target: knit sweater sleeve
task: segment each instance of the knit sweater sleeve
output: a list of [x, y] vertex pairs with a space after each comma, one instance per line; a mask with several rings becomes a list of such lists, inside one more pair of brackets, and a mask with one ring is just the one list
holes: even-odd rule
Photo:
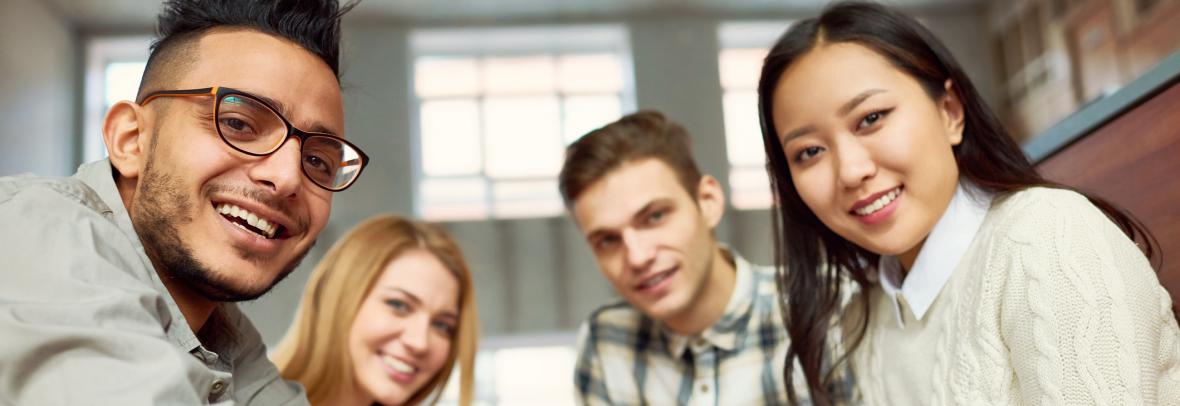
[[1144, 255], [1104, 214], [1078, 193], [1049, 189], [1034, 189], [1011, 196], [1000, 211], [1006, 218], [988, 268], [988, 276], [1006, 279], [999, 285], [1001, 335], [1010, 354], [1008, 361], [1014, 372], [1014, 384], [1024, 404], [1078, 404], [1133, 405], [1178, 404], [1180, 395], [1180, 331], [1171, 310], [1171, 301]]

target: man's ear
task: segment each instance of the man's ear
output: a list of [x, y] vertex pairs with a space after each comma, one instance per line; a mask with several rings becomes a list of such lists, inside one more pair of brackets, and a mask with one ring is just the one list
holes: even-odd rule
[[697, 197], [697, 202], [702, 214], [710, 228], [714, 228], [718, 225], [722, 218], [725, 210], [725, 199], [724, 192], [718, 180], [710, 175], [703, 175], [698, 184]]
[[944, 87], [945, 93], [938, 105], [944, 123], [944, 127], [951, 145], [956, 146], [962, 142], [963, 132], [965, 125], [965, 116], [963, 104], [959, 98], [955, 88], [955, 84], [948, 78], [944, 83]]
[[120, 101], [111, 107], [104, 118], [103, 127], [103, 138], [111, 163], [122, 177], [129, 179], [137, 179], [141, 173], [143, 166], [146, 162], [146, 153], [152, 135], [148, 134], [148, 112], [146, 108], [129, 101]]

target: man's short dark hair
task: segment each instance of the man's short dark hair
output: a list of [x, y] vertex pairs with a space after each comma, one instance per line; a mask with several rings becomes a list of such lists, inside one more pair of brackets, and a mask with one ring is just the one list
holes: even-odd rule
[[559, 189], [567, 207], [572, 207], [575, 200], [588, 187], [624, 164], [648, 158], [658, 159], [671, 168], [686, 191], [695, 198], [702, 175], [692, 156], [689, 136], [686, 130], [657, 111], [641, 111], [629, 115], [585, 135], [567, 147], [565, 160], [559, 176]]
[[179, 77], [195, 57], [197, 41], [210, 30], [220, 28], [253, 30], [290, 40], [323, 60], [339, 80], [339, 45], [341, 36], [340, 21], [342, 16], [357, 4], [353, 1], [341, 7], [337, 0], [167, 0], [158, 18], [157, 38], [152, 45], [139, 90], [140, 98], [148, 91], [155, 91], [165, 83]]

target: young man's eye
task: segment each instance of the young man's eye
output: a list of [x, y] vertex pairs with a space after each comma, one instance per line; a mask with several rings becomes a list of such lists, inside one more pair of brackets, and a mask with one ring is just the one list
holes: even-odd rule
[[667, 212], [664, 210], [658, 210], [649, 214], [647, 220], [648, 224], [657, 224], [666, 217]]
[[598, 239], [593, 243], [597, 251], [604, 252], [611, 250], [618, 245], [619, 239], [617, 236], [606, 236]]

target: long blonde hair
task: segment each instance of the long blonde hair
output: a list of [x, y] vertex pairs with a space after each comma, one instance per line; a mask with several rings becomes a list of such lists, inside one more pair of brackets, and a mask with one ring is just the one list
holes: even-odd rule
[[441, 228], [391, 215], [380, 215], [367, 220], [349, 232], [333, 246], [311, 274], [292, 327], [272, 356], [283, 378], [299, 382], [305, 387], [311, 404], [320, 404], [344, 391], [354, 389], [353, 365], [348, 353], [348, 333], [363, 301], [387, 264], [407, 250], [424, 249], [436, 257], [454, 274], [460, 285], [459, 321], [453, 342], [442, 370], [408, 400], [406, 404], [417, 404], [429, 399], [437, 401], [457, 361], [460, 369], [460, 405], [469, 405], [472, 399], [474, 363], [478, 334], [477, 315], [470, 272], [457, 244]]

